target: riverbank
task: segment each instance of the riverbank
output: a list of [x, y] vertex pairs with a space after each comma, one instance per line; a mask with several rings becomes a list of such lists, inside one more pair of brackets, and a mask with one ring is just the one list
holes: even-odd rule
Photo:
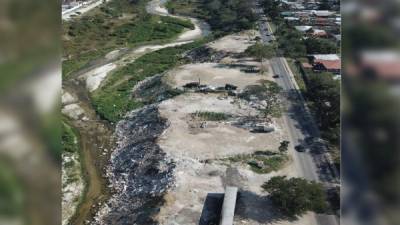
[[[111, 150], [115, 147], [114, 134], [114, 124], [102, 119], [93, 107], [92, 99], [95, 92], [100, 90], [108, 79], [107, 77], [115, 71], [123, 67], [148, 53], [156, 51], [165, 48], [188, 44], [198, 38], [205, 34], [199, 25], [194, 24], [194, 29], [182, 29], [183, 33], [179, 32], [175, 35], [174, 41], [161, 45], [153, 44], [127, 49], [121, 49], [119, 48], [111, 50], [103, 58], [101, 57], [90, 63], [90, 65], [68, 75], [63, 77], [63, 91], [69, 95], [71, 101], [67, 101], [63, 103], [62, 111], [71, 121], [71, 125], [78, 130], [82, 145], [81, 150], [82, 154], [81, 161], [84, 172], [83, 176], [86, 180], [87, 188], [75, 213], [70, 220], [69, 224], [84, 224], [91, 223], [93, 217], [100, 209], [104, 207], [111, 194], [109, 185], [112, 180], [105, 176], [106, 174], [105, 168], [109, 165]], [[87, 14], [92, 16], [92, 11]]]

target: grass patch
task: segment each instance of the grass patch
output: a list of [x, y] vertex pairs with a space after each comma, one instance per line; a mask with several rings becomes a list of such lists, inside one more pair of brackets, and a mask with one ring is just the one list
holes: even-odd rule
[[197, 0], [191, 0], [183, 1], [173, 0], [167, 2], [166, 7], [170, 13], [188, 16], [195, 16], [199, 17], [199, 16], [203, 17], [205, 16], [204, 12], [200, 9], [201, 5], [201, 3]]
[[224, 113], [217, 112], [203, 111], [198, 111], [192, 114], [192, 116], [193, 116], [203, 120], [212, 121], [221, 121], [229, 119], [231, 116], [231, 115]]
[[75, 132], [72, 127], [71, 127], [67, 124], [64, 122], [62, 122], [62, 136], [61, 140], [63, 151], [64, 152], [77, 153], [79, 149], [78, 140], [77, 136]]
[[145, 7], [148, 1], [146, 0], [140, 0], [135, 3], [125, 0], [114, 0], [88, 14], [76, 20], [72, 20], [67, 22], [63, 22], [63, 68], [62, 72], [64, 78], [84, 67], [91, 61], [104, 55], [108, 52], [114, 49], [126, 47], [133, 47], [147, 43], [164, 43], [175, 38], [185, 29], [194, 29], [194, 25], [188, 20], [184, 20], [170, 17], [153, 15], [147, 14]]
[[294, 60], [292, 59], [287, 59], [288, 64], [290, 68], [293, 73], [295, 80], [300, 89], [301, 92], [304, 93], [305, 93], [307, 89], [306, 90], [306, 85], [303, 78], [302, 79], [301, 71], [300, 71], [298, 66], [296, 65]]
[[113, 122], [117, 122], [129, 111], [137, 108], [143, 106], [143, 103], [136, 100], [132, 97], [132, 89], [138, 82], [143, 80], [148, 77], [162, 73], [180, 64], [186, 63], [182, 53], [200, 46], [209, 40], [203, 39], [195, 42], [179, 46], [162, 49], [145, 55], [140, 57], [133, 62], [113, 72], [105, 82], [103, 86], [95, 91], [92, 95], [92, 101], [96, 110], [103, 118]]
[[286, 154], [273, 152], [269, 151], [257, 151], [251, 154], [243, 154], [237, 155], [227, 158], [221, 160], [225, 162], [244, 164], [248, 165], [252, 171], [258, 173], [262, 174], [269, 173], [273, 171], [277, 171], [283, 167], [289, 159], [289, 158]]
[[13, 170], [11, 165], [6, 160], [0, 160], [0, 197], [1, 201], [0, 208], [0, 215], [4, 217], [20, 216], [22, 212], [23, 208], [23, 187], [17, 176]]

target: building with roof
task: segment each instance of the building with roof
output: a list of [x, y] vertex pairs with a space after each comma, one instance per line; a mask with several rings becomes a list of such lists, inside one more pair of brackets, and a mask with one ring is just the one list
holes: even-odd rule
[[386, 80], [393, 81], [400, 81], [400, 52], [395, 51], [391, 51], [385, 50], [387, 51], [366, 51], [361, 54], [361, 58], [360, 63], [361, 71], [363, 71], [363, 74], [373, 75]]
[[313, 70], [318, 71], [325, 71], [330, 72], [336, 74], [340, 74], [341, 72], [341, 60], [339, 59], [337, 60], [316, 60], [314, 61]]
[[328, 17], [334, 15], [335, 13], [334, 11], [322, 10], [312, 10], [312, 14], [315, 16], [320, 17]]
[[323, 60], [340, 60], [339, 56], [336, 54], [313, 54], [315, 55], [310, 55], [310, 56], [312, 60], [312, 61]]
[[295, 29], [301, 32], [306, 32], [312, 29], [312, 26], [295, 26]]
[[313, 28], [311, 34], [313, 37], [327, 37], [328, 35], [326, 31], [325, 30]]

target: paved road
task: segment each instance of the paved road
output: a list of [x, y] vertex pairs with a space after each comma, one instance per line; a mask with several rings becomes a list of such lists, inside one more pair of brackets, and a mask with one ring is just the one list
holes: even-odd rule
[[[283, 88], [284, 100], [284, 104], [287, 111], [282, 115], [290, 138], [291, 148], [291, 152], [294, 159], [295, 167], [303, 177], [309, 180], [317, 181], [322, 183], [327, 187], [331, 187], [339, 184], [339, 175], [332, 163], [331, 157], [326, 151], [326, 147], [322, 146], [313, 152], [296, 152], [293, 147], [299, 144], [305, 145], [305, 137], [320, 137], [320, 132], [309, 110], [306, 105], [303, 97], [300, 93], [296, 82], [285, 58], [281, 57], [271, 58], [271, 64], [274, 74], [280, 75], [275, 81]], [[271, 43], [275, 38], [269, 25], [265, 20], [263, 11], [259, 6], [254, 9], [260, 16], [259, 26], [262, 40], [265, 44]], [[332, 215], [316, 214], [316, 222], [320, 225], [335, 225], [339, 224], [338, 218]]]

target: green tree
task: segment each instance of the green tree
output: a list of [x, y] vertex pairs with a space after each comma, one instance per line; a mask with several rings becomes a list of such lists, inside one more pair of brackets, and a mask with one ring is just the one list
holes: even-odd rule
[[248, 1], [236, 0], [204, 0], [203, 5], [204, 7], [201, 8], [206, 16], [204, 18], [210, 25], [214, 30], [218, 30], [223, 32], [233, 32], [245, 29], [248, 29], [252, 27], [257, 19], [257, 17], [252, 10], [251, 5]]
[[307, 54], [325, 54], [336, 53], [338, 50], [338, 48], [334, 42], [330, 40], [319, 38], [309, 38], [305, 40], [304, 43], [306, 47]]
[[288, 146], [290, 142], [286, 140], [285, 140], [281, 142], [280, 143], [279, 150], [282, 154], [283, 153], [287, 152], [288, 148]]
[[274, 19], [279, 17], [281, 12], [282, 12], [281, 2], [278, 0], [263, 0], [261, 3], [264, 8], [264, 10], [270, 17]]
[[269, 118], [272, 117], [280, 117], [282, 111], [281, 104], [279, 100], [279, 94], [282, 89], [276, 82], [266, 81], [263, 84], [263, 93], [266, 97], [264, 99], [265, 103], [266, 101], [265, 107], [262, 111], [265, 117]]
[[307, 92], [306, 96], [313, 103], [312, 107], [316, 113], [315, 114], [317, 122], [323, 133], [324, 138], [326, 138], [333, 144], [337, 146], [339, 145], [340, 131], [340, 82], [333, 79], [333, 75], [329, 73], [321, 73], [317, 74], [309, 74], [308, 77], [307, 88]]
[[262, 185], [262, 188], [269, 193], [272, 201], [278, 207], [280, 211], [291, 217], [300, 216], [308, 211], [323, 212], [327, 208], [326, 195], [322, 186], [322, 185], [312, 181], [308, 181], [302, 178], [293, 178], [287, 179], [286, 176], [277, 176], [272, 178], [267, 182]]
[[248, 47], [245, 51], [245, 54], [251, 57], [255, 57], [257, 60], [261, 61], [264, 59], [269, 59], [275, 56], [276, 55], [275, 50], [276, 52], [275, 46], [271, 45], [266, 45], [259, 42], [257, 42], [257, 43], [253, 45]]
[[295, 58], [302, 57], [306, 55], [306, 48], [302, 40], [303, 36], [304, 35], [300, 32], [291, 27], [284, 23], [281, 23], [277, 30], [279, 48], [282, 50], [287, 57]]

